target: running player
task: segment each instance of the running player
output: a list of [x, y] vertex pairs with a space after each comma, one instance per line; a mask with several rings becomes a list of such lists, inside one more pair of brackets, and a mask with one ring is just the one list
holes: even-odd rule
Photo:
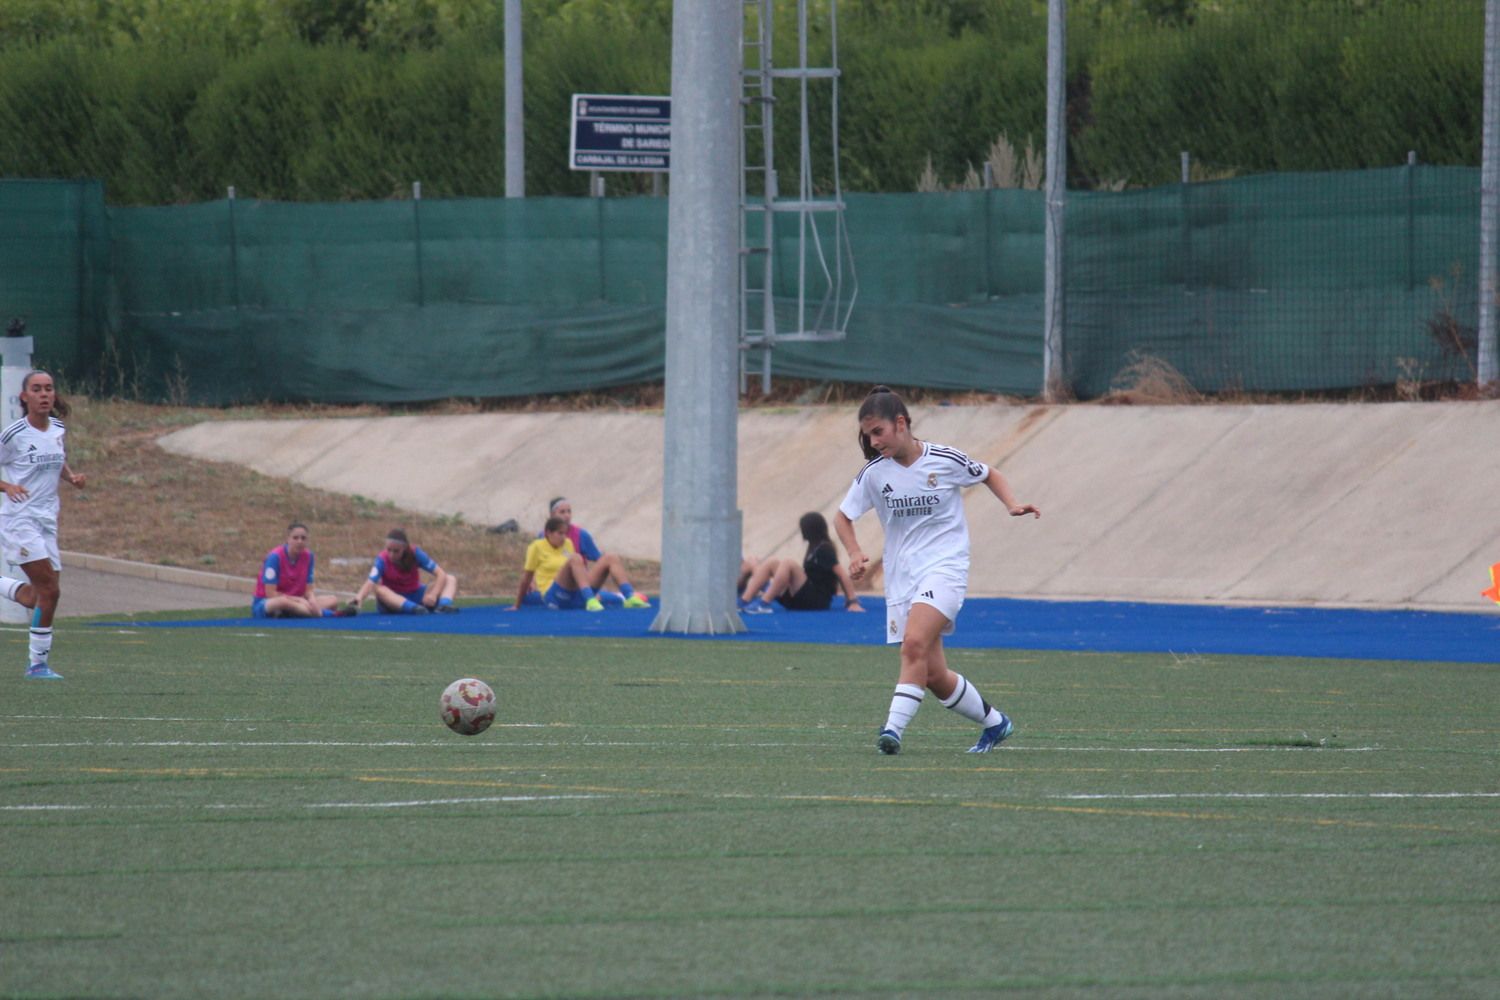
[[884, 385], [874, 387], [858, 411], [860, 445], [868, 462], [855, 478], [835, 517], [836, 531], [849, 555], [849, 572], [854, 580], [862, 579], [869, 562], [856, 539], [852, 520], [874, 507], [885, 532], [883, 560], [887, 609], [887, 644], [901, 643], [901, 669], [885, 725], [877, 736], [876, 747], [883, 754], [898, 754], [904, 731], [930, 689], [942, 705], [983, 727], [980, 737], [969, 752], [986, 753], [1010, 736], [1015, 727], [1005, 714], [991, 706], [964, 677], [948, 668], [941, 639], [953, 632], [955, 620], [966, 595], [969, 564], [969, 536], [960, 490], [982, 482], [1013, 516], [1041, 515], [1037, 506], [1018, 503], [1001, 473], [957, 450], [917, 439], [912, 435], [910, 414], [899, 396]]
[[353, 614], [349, 609], [334, 609], [339, 600], [333, 595], [317, 594], [314, 584], [315, 556], [309, 548], [309, 529], [299, 521], [289, 525], [286, 541], [268, 552], [257, 580], [252, 603], [252, 616], [256, 618], [305, 617], [332, 617]]
[[5, 498], [0, 504], [0, 534], [6, 561], [23, 569], [27, 582], [0, 576], [0, 595], [32, 609], [27, 678], [61, 680], [50, 666], [53, 618], [60, 596], [60, 558], [57, 537], [59, 503], [58, 483], [61, 478], [77, 488], [85, 487], [86, 476], [73, 473], [66, 462], [64, 423], [55, 417], [68, 415], [68, 405], [57, 393], [51, 374], [35, 369], [23, 378], [19, 400], [25, 416], [0, 432], [0, 486]]

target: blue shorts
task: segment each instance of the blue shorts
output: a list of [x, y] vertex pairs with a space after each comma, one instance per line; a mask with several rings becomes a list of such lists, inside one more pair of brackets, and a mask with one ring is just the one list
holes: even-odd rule
[[[421, 605], [426, 591], [426, 585], [423, 585], [410, 592], [397, 592], [400, 597], [413, 603]], [[399, 608], [396, 612], [386, 608], [377, 600], [376, 603], [379, 613], [399, 613]]]
[[575, 591], [564, 588], [554, 581], [550, 586], [543, 598], [543, 603], [550, 608], [560, 610], [581, 610], [585, 608], [586, 600], [582, 595], [582, 591]]
[[265, 605], [267, 598], [254, 598], [252, 602], [251, 613], [253, 618], [268, 618]]

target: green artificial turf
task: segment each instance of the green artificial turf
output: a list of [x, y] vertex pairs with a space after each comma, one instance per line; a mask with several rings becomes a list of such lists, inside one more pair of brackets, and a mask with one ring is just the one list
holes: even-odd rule
[[[63, 622], [53, 655], [63, 683], [23, 681], [24, 631], [1, 631], [0, 773], [0, 995], [10, 997], [985, 996], [1008, 990], [1041, 996], [1439, 996], [1500, 994], [1500, 669], [1487, 665], [952, 650], [949, 661], [1017, 721], [1017, 736], [992, 755], [966, 755], [977, 729], [928, 698], [896, 758], [872, 749], [896, 676], [893, 650], [714, 641], [501, 639], [238, 629], [121, 629]], [[491, 682], [502, 706], [496, 727], [469, 739], [438, 723], [438, 694], [461, 675]]]

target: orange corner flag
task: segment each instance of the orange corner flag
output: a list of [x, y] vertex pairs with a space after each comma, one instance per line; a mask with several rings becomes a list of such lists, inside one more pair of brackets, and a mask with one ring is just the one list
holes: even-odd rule
[[1491, 586], [1487, 590], [1481, 591], [1481, 596], [1486, 597], [1500, 604], [1500, 562], [1490, 567]]

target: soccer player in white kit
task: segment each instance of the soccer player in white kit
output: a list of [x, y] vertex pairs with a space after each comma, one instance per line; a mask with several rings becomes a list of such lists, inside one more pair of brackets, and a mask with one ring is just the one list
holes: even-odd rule
[[58, 398], [52, 376], [44, 371], [31, 371], [23, 380], [19, 399], [26, 416], [0, 431], [0, 489], [5, 495], [0, 504], [0, 544], [7, 562], [21, 566], [28, 581], [0, 576], [0, 595], [32, 609], [27, 677], [35, 679], [62, 679], [49, 665], [52, 638], [52, 621], [60, 594], [60, 556], [57, 542], [58, 484], [61, 478], [78, 488], [85, 486], [86, 476], [73, 473], [67, 464], [64, 443], [65, 425], [53, 415], [67, 415], [67, 405]]
[[849, 575], [861, 580], [870, 561], [856, 539], [852, 520], [875, 508], [885, 532], [883, 561], [887, 610], [887, 644], [901, 644], [901, 670], [885, 724], [876, 739], [876, 749], [885, 754], [899, 754], [904, 732], [929, 689], [940, 699], [941, 704], [983, 727], [972, 753], [986, 753], [1013, 734], [1012, 720], [989, 704], [966, 678], [948, 668], [941, 638], [951, 633], [966, 594], [969, 564], [969, 535], [962, 502], [962, 488], [983, 483], [1013, 516], [1041, 515], [1037, 506], [1018, 503], [1001, 473], [953, 448], [919, 440], [912, 435], [910, 414], [898, 395], [882, 384], [871, 391], [858, 411], [860, 442], [868, 462], [855, 478], [835, 517], [836, 531], [849, 556]]

